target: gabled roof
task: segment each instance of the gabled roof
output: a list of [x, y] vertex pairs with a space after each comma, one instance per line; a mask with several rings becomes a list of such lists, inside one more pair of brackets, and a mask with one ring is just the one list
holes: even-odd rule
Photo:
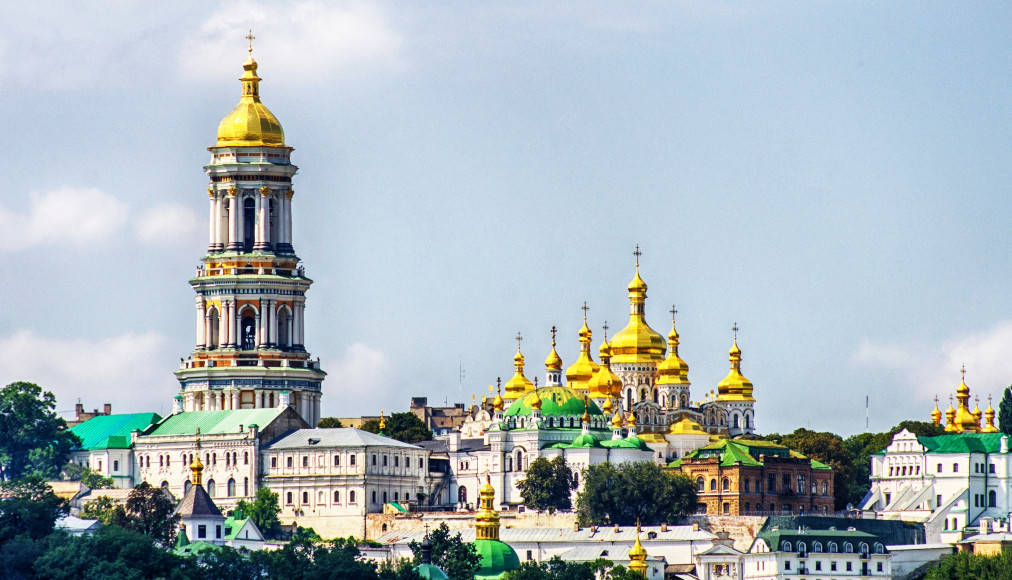
[[[242, 540], [249, 540], [262, 541], [264, 537], [252, 519], [248, 517], [238, 519], [233, 516], [229, 516], [225, 520], [224, 524], [226, 532], [224, 540], [229, 541], [237, 539]], [[239, 533], [247, 526], [254, 531], [256, 537], [246, 538], [238, 538]]]
[[107, 449], [125, 449], [130, 448], [130, 433], [135, 430], [144, 430], [154, 423], [160, 421], [161, 417], [155, 413], [137, 413], [131, 414], [101, 415], [79, 424], [68, 430], [80, 438], [82, 442], [78, 449], [84, 450]]
[[850, 542], [853, 546], [854, 553], [858, 553], [860, 543], [868, 543], [869, 551], [874, 552], [874, 543], [886, 544], [876, 536], [867, 532], [844, 530], [773, 530], [771, 531], [763, 531], [758, 534], [755, 541], [764, 541], [771, 551], [780, 551], [783, 542], [791, 542], [791, 550], [796, 550], [798, 546], [797, 542], [805, 542], [808, 551], [812, 550], [815, 542], [823, 543], [823, 551], [828, 553], [828, 542], [838, 542], [840, 552], [843, 552], [843, 542]]
[[959, 454], [966, 453], [1000, 453], [1000, 442], [1004, 434], [1000, 433], [970, 433], [952, 434], [929, 437], [917, 437], [919, 443], [925, 447], [928, 453], [946, 454], [951, 453]]
[[314, 429], [302, 429], [294, 431], [266, 445], [264, 449], [295, 449], [315, 447], [393, 447], [418, 450], [420, 447], [366, 431], [354, 428], [318, 428]]
[[201, 434], [211, 434], [236, 433], [240, 431], [240, 426], [245, 430], [251, 425], [255, 424], [262, 429], [275, 420], [286, 408], [280, 407], [272, 408], [210, 411], [200, 411], [177, 413], [166, 418], [146, 436], [186, 435], [194, 435], [199, 427]]
[[225, 519], [217, 507], [204, 489], [202, 485], [191, 485], [180, 502], [176, 507], [173, 514], [177, 514], [184, 518], [193, 517], [213, 517]]

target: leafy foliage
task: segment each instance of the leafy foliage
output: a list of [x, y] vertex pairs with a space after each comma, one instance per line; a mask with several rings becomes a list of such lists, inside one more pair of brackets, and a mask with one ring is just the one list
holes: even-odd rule
[[[847, 503], [857, 506], [870, 487], [870, 467], [871, 455], [885, 449], [891, 442], [894, 435], [905, 429], [919, 436], [935, 436], [944, 434], [944, 428], [935, 425], [931, 422], [906, 420], [901, 422], [888, 431], [880, 433], [860, 433], [847, 438], [843, 443], [844, 447], [850, 455], [853, 467], [850, 479], [847, 483], [848, 498]], [[839, 492], [839, 484], [835, 483]]]
[[55, 414], [56, 403], [55, 396], [49, 391], [44, 392], [37, 384], [26, 382], [14, 382], [0, 389], [0, 477], [7, 481], [34, 474], [46, 479], [55, 479], [65, 464], [70, 450], [81, 442], [79, 438], [67, 430], [66, 422]]
[[571, 492], [578, 486], [573, 473], [563, 456], [558, 456], [550, 461], [543, 457], [539, 457], [529, 465], [525, 478], [517, 483], [518, 488], [526, 506], [531, 509], [553, 513], [557, 510], [572, 510]]
[[80, 516], [85, 519], [94, 519], [98, 520], [105, 525], [117, 525], [123, 527], [127, 527], [128, 525], [126, 512], [123, 506], [117, 504], [109, 496], [101, 496], [96, 499], [84, 505]]
[[998, 414], [999, 429], [1006, 435], [1012, 436], [1012, 385], [1005, 388], [1002, 398], [999, 405]]
[[1012, 575], [1012, 552], [1007, 550], [996, 556], [984, 556], [963, 552], [959, 552], [945, 557], [935, 566], [929, 568], [924, 577], [925, 580], [1008, 580]]
[[127, 527], [168, 545], [174, 540], [179, 523], [179, 516], [173, 514], [175, 506], [173, 501], [166, 491], [158, 487], [154, 487], [146, 482], [142, 482], [131, 490], [126, 503]]
[[83, 484], [91, 489], [108, 489], [114, 487], [114, 480], [110, 477], [104, 477], [99, 473], [90, 469], [89, 467], [81, 466], [73, 462], [69, 462], [63, 468], [62, 473], [65, 480], [72, 481], [79, 481]]
[[253, 502], [248, 502], [244, 500], [239, 500], [236, 509], [242, 511], [244, 515], [251, 518], [267, 539], [276, 537], [280, 527], [278, 516], [281, 510], [279, 503], [279, 495], [266, 487], [260, 487], [257, 492]]
[[837, 510], [845, 509], [850, 497], [850, 488], [853, 477], [853, 458], [844, 446], [844, 441], [840, 436], [829, 432], [818, 432], [799, 427], [793, 433], [785, 435], [773, 434], [768, 435], [764, 439], [776, 442], [832, 467], [834, 471], [834, 484], [835, 506]]
[[653, 525], [663, 522], [674, 521], [678, 516], [690, 513], [694, 510], [697, 498], [695, 487], [687, 475], [665, 471], [651, 461], [617, 464], [607, 462], [587, 467], [583, 472], [584, 488], [577, 496], [577, 514], [582, 525], [598, 524], [634, 525], [638, 520], [645, 525]]
[[[599, 559], [592, 562], [567, 562], [555, 555], [551, 559], [540, 563], [532, 560], [523, 562], [518, 569], [509, 572], [504, 576], [504, 580], [597, 580], [597, 578], [604, 578], [608, 580], [618, 580], [609, 575], [603, 574], [612, 568], [612, 563], [605, 559]], [[637, 577], [642, 580], [642, 576]]]
[[[479, 569], [481, 560], [472, 544], [463, 542], [459, 532], [451, 537], [449, 528], [445, 521], [429, 533], [429, 540], [432, 545], [431, 561], [448, 575], [451, 580], [471, 580]], [[412, 541], [409, 546], [414, 555], [415, 564], [421, 563], [421, 543]]]
[[[391, 438], [407, 443], [416, 443], [422, 441], [432, 440], [433, 434], [431, 430], [426, 427], [424, 422], [411, 412], [392, 413], [385, 421], [386, 425], [385, 432]], [[379, 420], [371, 419], [363, 422], [362, 429], [374, 433], [380, 433]]]
[[318, 422], [317, 427], [322, 428], [341, 428], [344, 426], [339, 419], [334, 417], [324, 417]]
[[55, 580], [70, 580], [82, 578], [129, 579], [154, 578], [182, 579], [203, 577], [195, 562], [186, 560], [158, 546], [152, 537], [116, 526], [103, 527], [96, 535], [71, 537], [60, 534], [51, 535], [45, 543], [45, 551], [33, 562], [34, 577]]
[[20, 534], [32, 539], [39, 539], [52, 533], [56, 520], [70, 512], [66, 501], [56, 496], [48, 485], [39, 476], [30, 476], [22, 479], [0, 483], [0, 493], [4, 498], [0, 503], [0, 545]]

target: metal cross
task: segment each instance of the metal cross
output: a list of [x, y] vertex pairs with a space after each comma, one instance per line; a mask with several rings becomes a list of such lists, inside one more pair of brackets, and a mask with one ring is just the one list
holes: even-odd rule
[[642, 252], [640, 252], [638, 244], [636, 244], [636, 248], [633, 254], [636, 258], [636, 266], [638, 269], [639, 265], [639, 258], [642, 254]]
[[518, 345], [518, 351], [520, 350], [520, 346], [523, 339], [521, 334], [518, 330], [518, 332], [515, 339], [517, 341]]
[[672, 321], [674, 324], [675, 320], [675, 316], [678, 312], [678, 311], [673, 303], [670, 311], [669, 311], [672, 315]]
[[602, 327], [604, 331], [604, 341], [607, 342], [607, 332], [609, 328], [607, 321], [604, 321], [604, 323]]
[[249, 41], [249, 46], [248, 51], [251, 56], [252, 53], [252, 43], [255, 38], [252, 34], [251, 28], [248, 33], [249, 34], [244, 37]]
[[965, 382], [965, 374], [966, 372], [965, 365], [964, 363], [961, 367], [961, 372], [962, 382]]
[[737, 331], [738, 333], [739, 328], [736, 322], [735, 322], [732, 329], [734, 333], [734, 337], [736, 341], [737, 335]]
[[583, 305], [582, 309], [584, 313], [584, 318], [586, 323], [587, 313], [588, 309], [589, 311], [589, 307], [587, 305], [586, 300], [583, 304]]
[[553, 349], [556, 345], [556, 334], [557, 330], [555, 326], [553, 325], [551, 329], [552, 337], [552, 343]]

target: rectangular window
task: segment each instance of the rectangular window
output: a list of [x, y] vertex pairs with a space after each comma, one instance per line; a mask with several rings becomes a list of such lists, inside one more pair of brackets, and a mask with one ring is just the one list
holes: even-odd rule
[[114, 460], [113, 467], [113, 472], [118, 472], [119, 470], [119, 462], [118, 460]]
[[852, 571], [852, 562], [848, 561], [847, 563], [846, 561], [846, 571]]
[[98, 471], [101, 472], [102, 470], [102, 460], [99, 460], [97, 465], [98, 467]]
[[791, 561], [785, 561], [784, 568], [786, 570], [791, 570]]
[[349, 458], [349, 463], [351, 466], [355, 466], [356, 464], [356, 458], [357, 456], [353, 454]]
[[830, 571], [834, 571], [834, 573], [837, 569], [837, 564], [835, 561], [831, 561], [830, 564]]
[[776, 483], [775, 474], [769, 474], [768, 478], [768, 482], [767, 489], [769, 493], [776, 493]]
[[527, 550], [527, 559], [528, 561], [533, 560], [533, 555], [532, 550]]
[[302, 466], [305, 467], [309, 467], [309, 457], [307, 456], [303, 456]]
[[993, 474], [996, 473], [995, 466], [994, 464], [989, 464], [989, 473]]
[[372, 465], [375, 466], [377, 465], [377, 457], [374, 453], [372, 456]]
[[206, 525], [198, 525], [198, 530], [197, 537], [200, 538], [206, 538]]
[[216, 525], [216, 537], [217, 539], [221, 539], [222, 535], [222, 529], [220, 525]]
[[934, 507], [936, 508], [941, 507], [942, 501], [942, 497], [939, 493], [939, 495], [936, 495], [936, 503]]
[[785, 492], [789, 492], [791, 489], [791, 479], [790, 474], [782, 474], [782, 488]]
[[334, 455], [334, 466], [340, 466], [340, 456], [338, 455]]
[[953, 463], [953, 465], [952, 469], [953, 473], [958, 473], [958, 463]]
[[815, 564], [815, 570], [817, 571], [821, 571], [822, 567], [821, 565], [821, 561], [816, 561]]
[[286, 464], [288, 468], [292, 468], [293, 466], [293, 458], [291, 457], [287, 457], [286, 462]]
[[277, 466], [277, 457], [271, 457], [271, 466], [272, 468], [276, 468]]
[[882, 562], [878, 562], [877, 565], [877, 570], [878, 572], [882, 572], [883, 570], [883, 564]]
[[939, 473], [942, 473], [943, 471], [943, 465], [940, 463], [938, 463], [937, 466], [937, 470], [935, 470]]
[[410, 468], [411, 464], [411, 460], [410, 457], [405, 457], [405, 468]]

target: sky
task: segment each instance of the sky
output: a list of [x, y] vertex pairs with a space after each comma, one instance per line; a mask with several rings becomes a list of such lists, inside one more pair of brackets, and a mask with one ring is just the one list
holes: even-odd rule
[[635, 245], [640, 245], [649, 324], [666, 336], [673, 303], [694, 400], [701, 400], [725, 375], [735, 322], [745, 375], [755, 384], [757, 429], [768, 434], [802, 427], [848, 434], [864, 431], [868, 396], [870, 430], [882, 431], [904, 419], [928, 419], [936, 394], [945, 406], [966, 365], [966, 382], [984, 405], [1012, 382], [1012, 314], [1009, 309], [1012, 60], [1012, 5], [1000, 2], [537, 2], [136, 2], [128, 0], [38, 3], [0, 1], [0, 173], [0, 254], [6, 315], [0, 318], [0, 381], [31, 380], [56, 393], [59, 411], [69, 417], [78, 398], [90, 410], [110, 401], [115, 412], [168, 411], [179, 386], [172, 373], [195, 343], [193, 275], [207, 245], [206, 165], [218, 123], [238, 101], [247, 30], [253, 29], [263, 101], [281, 121], [299, 171], [294, 183], [294, 245], [314, 283], [307, 296], [306, 345], [325, 369], [323, 416], [353, 416], [406, 410], [411, 396], [428, 396], [430, 403], [467, 401], [510, 376], [519, 331], [530, 377], [543, 376], [552, 325], [559, 328], [559, 352], [567, 366], [575, 360], [585, 300], [596, 353], [606, 320], [612, 334], [626, 324]]

